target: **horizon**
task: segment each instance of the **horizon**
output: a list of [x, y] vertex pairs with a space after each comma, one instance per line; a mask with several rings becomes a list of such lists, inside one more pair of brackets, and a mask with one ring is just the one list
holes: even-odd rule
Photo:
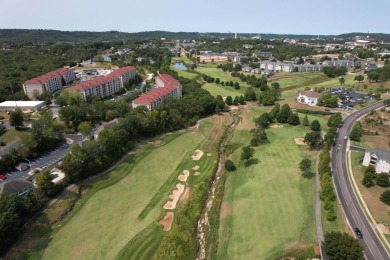
[[[264, 34], [326, 35], [337, 35], [351, 32], [374, 33], [390, 33], [388, 25], [390, 19], [386, 12], [390, 7], [390, 1], [378, 0], [375, 5], [367, 5], [366, 1], [360, 0], [353, 1], [349, 0], [341, 2], [334, 0], [323, 2], [313, 3], [306, 0], [297, 0], [293, 2], [275, 3], [251, 0], [242, 4], [230, 5], [220, 0], [209, 1], [201, 0], [191, 10], [187, 3], [177, 0], [169, 0], [164, 3], [152, 0], [140, 2], [123, 2], [107, 4], [106, 2], [88, 0], [81, 2], [74, 0], [58, 3], [46, 0], [38, 2], [25, 2], [21, 0], [3, 3], [0, 12], [0, 24], [3, 29], [38, 29], [69, 31], [91, 31], [95, 32], [116, 31], [132, 33], [152, 31], [187, 32], [255, 33]], [[71, 12], [60, 15], [64, 10], [71, 10]], [[382, 6], [378, 10], [377, 6]]]

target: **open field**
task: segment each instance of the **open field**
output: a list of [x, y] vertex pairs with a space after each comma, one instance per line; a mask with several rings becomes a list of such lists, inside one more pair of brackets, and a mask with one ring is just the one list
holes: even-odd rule
[[293, 127], [289, 125], [283, 125], [283, 128], [270, 128], [267, 132], [270, 143], [257, 147], [254, 157], [260, 161], [246, 168], [239, 159], [241, 152], [241, 147], [248, 144], [251, 136], [249, 131], [253, 126], [249, 118], [260, 116], [261, 110], [252, 108], [245, 116], [248, 120], [243, 121], [243, 125], [238, 126], [230, 143], [230, 147], [236, 148], [230, 156], [237, 166], [237, 171], [228, 173], [225, 189], [225, 194], [222, 206], [220, 230], [219, 234], [220, 240], [218, 251], [218, 259], [273, 259], [283, 255], [297, 248], [307, 247], [312, 248], [317, 244], [315, 220], [315, 177], [303, 178], [297, 164], [305, 157], [311, 158], [313, 162], [317, 152], [307, 150], [307, 146], [300, 146], [294, 143], [294, 137], [303, 137], [308, 129], [301, 126]]
[[[45, 259], [98, 259], [131, 258], [128, 256], [150, 258], [159, 245], [162, 238], [166, 234], [157, 223], [167, 211], [161, 207], [168, 201], [168, 196], [179, 181], [178, 177], [186, 168], [191, 173], [187, 180], [186, 184], [190, 186], [196, 185], [214, 166], [217, 154], [215, 148], [221, 134], [225, 131], [223, 126], [231, 120], [227, 114], [204, 119], [198, 126], [185, 131], [166, 135], [160, 140], [146, 144], [134, 153], [124, 162], [117, 166], [115, 170], [91, 184], [87, 184], [88, 191], [81, 201], [79, 206], [62, 222], [60, 226], [43, 235], [45, 242], [45, 246], [32, 248], [28, 254]], [[200, 149], [206, 153], [198, 161], [194, 161], [191, 157], [196, 149]], [[199, 176], [194, 176], [194, 171], [190, 170], [197, 164]], [[179, 208], [185, 202], [179, 201]], [[177, 220], [173, 219], [173, 226]], [[186, 196], [191, 195], [187, 191]]]
[[171, 68], [170, 69], [177, 72], [180, 77], [184, 77], [190, 79], [196, 78], [198, 75], [194, 73], [192, 73], [178, 69], [175, 68], [171, 66]]
[[233, 99], [235, 96], [239, 96], [244, 95], [245, 91], [241, 90], [243, 89], [237, 90], [236, 91], [233, 87], [229, 87], [218, 85], [214, 83], [206, 83], [201, 87], [203, 88], [208, 91], [209, 91], [212, 96], [214, 96], [221, 95], [222, 97], [231, 96]]
[[385, 204], [380, 201], [380, 195], [387, 189], [376, 185], [372, 187], [368, 188], [361, 184], [364, 174], [365, 166], [362, 166], [361, 161], [364, 157], [364, 153], [355, 151], [351, 151], [351, 160], [352, 168], [355, 180], [362, 195], [369, 209], [377, 223], [385, 223], [390, 226], [390, 206]]
[[2, 142], [6, 145], [7, 145], [14, 141], [18, 139], [19, 135], [24, 131], [16, 131], [14, 127], [11, 127], [11, 128], [7, 130], [2, 134], [0, 136], [0, 142]]

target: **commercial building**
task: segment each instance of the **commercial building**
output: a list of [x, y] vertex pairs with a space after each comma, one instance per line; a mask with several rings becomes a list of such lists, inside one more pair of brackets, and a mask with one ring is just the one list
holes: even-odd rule
[[169, 75], [165, 74], [161, 74], [156, 76], [155, 80], [156, 84], [156, 88], [143, 95], [132, 101], [132, 107], [135, 108], [139, 106], [143, 106], [147, 107], [150, 111], [154, 110], [159, 104], [163, 102], [170, 97], [178, 99], [182, 97], [182, 88], [181, 83]]
[[99, 97], [104, 98], [111, 96], [117, 92], [118, 92], [121, 87], [132, 78], [134, 78], [136, 74], [136, 69], [132, 66], [128, 66], [119, 69], [111, 73], [106, 76], [83, 82], [69, 88], [70, 91], [80, 91], [82, 94], [85, 100], [91, 95], [95, 95]]
[[65, 68], [61, 68], [40, 76], [26, 81], [23, 86], [23, 89], [26, 95], [30, 98], [34, 98], [34, 95], [41, 94], [46, 91], [53, 93], [59, 90], [68, 84], [75, 80], [75, 73], [71, 70]]
[[300, 92], [297, 98], [297, 101], [304, 104], [312, 105], [316, 105], [319, 98], [320, 98], [321, 95], [322, 94], [314, 91], [302, 91], [304, 92]]
[[266, 59], [272, 58], [272, 52], [256, 52], [252, 55], [255, 57], [260, 58], [268, 58]]
[[41, 109], [45, 106], [45, 102], [43, 101], [6, 101], [1, 103], [0, 104], [0, 111], [4, 112], [8, 112], [15, 111], [17, 107], [18, 108], [25, 112], [32, 112], [37, 111]]
[[355, 62], [350, 60], [326, 60], [321, 64], [324, 66], [341, 67], [349, 68], [350, 67], [355, 66]]
[[375, 167], [376, 173], [386, 173], [390, 174], [390, 151], [388, 150], [384, 150], [375, 148], [373, 149], [367, 149], [362, 163], [365, 167], [371, 165]]

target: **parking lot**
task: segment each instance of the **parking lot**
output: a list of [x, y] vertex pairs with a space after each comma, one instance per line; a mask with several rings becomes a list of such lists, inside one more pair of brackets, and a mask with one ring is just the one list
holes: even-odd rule
[[369, 94], [359, 93], [353, 91], [349, 91], [345, 88], [337, 88], [335, 89], [331, 89], [323, 92], [327, 92], [342, 99], [341, 104], [338, 105], [339, 108], [343, 108], [345, 109], [352, 108], [356, 106], [370, 101], [374, 99]]
[[[30, 167], [24, 171], [19, 171], [15, 169], [12, 171], [6, 173], [7, 180], [0, 180], [1, 181], [7, 181], [17, 179], [29, 179], [30, 176], [27, 174], [33, 169], [38, 168], [42, 168], [42, 169], [50, 167], [60, 161], [65, 157], [69, 150], [71, 144], [65, 143], [50, 152], [44, 153], [38, 158], [32, 161], [24, 160], [25, 163], [29, 163]], [[74, 142], [78, 142], [82, 140], [80, 135], [63, 135], [67, 138], [70, 139]]]

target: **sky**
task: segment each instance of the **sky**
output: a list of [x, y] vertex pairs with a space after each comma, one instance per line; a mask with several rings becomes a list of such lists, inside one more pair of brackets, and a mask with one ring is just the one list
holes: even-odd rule
[[390, 0], [259, 0], [245, 0], [241, 1], [221, 0], [195, 0], [191, 1], [177, 0], [114, 0], [110, 1], [94, 0], [68, 0], [64, 1], [52, 0], [0, 0], [0, 29], [52, 29], [68, 31], [104, 31], [115, 30], [123, 32], [135, 32], [160, 30], [176, 32], [221, 32], [290, 34], [333, 35], [352, 32], [377, 33], [390, 33], [390, 16], [388, 12], [390, 8]]

